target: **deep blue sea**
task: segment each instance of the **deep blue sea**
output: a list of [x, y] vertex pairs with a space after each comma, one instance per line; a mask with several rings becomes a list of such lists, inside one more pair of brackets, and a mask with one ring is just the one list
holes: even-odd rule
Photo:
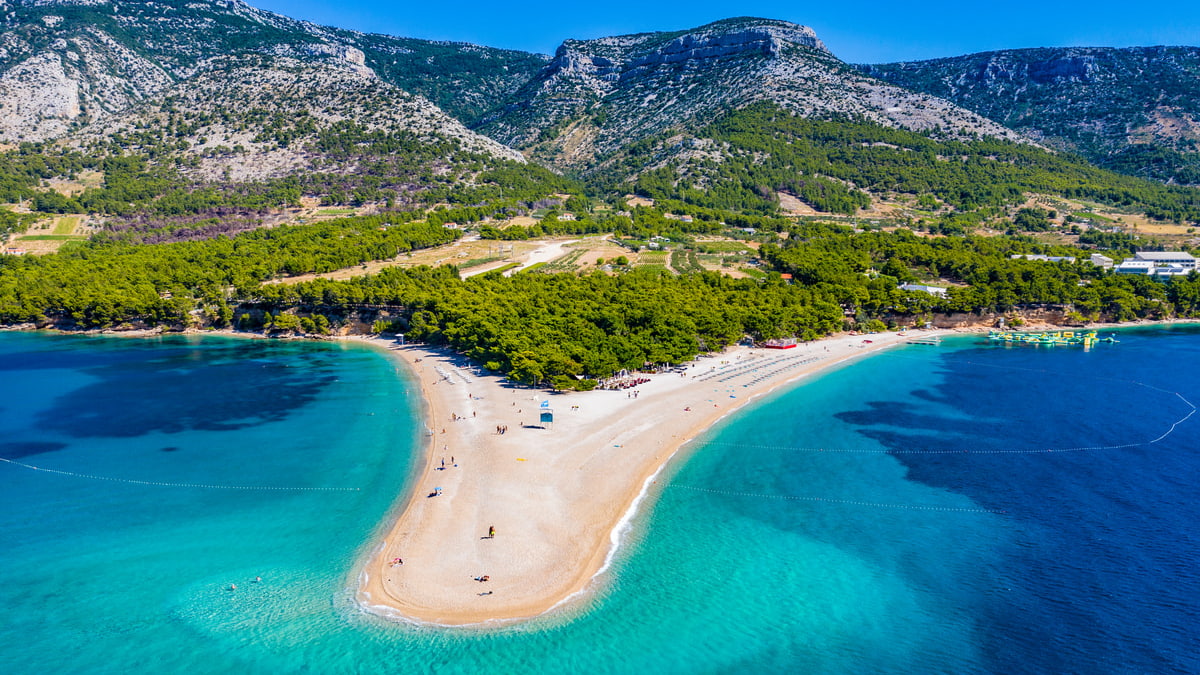
[[407, 487], [420, 441], [420, 403], [408, 378], [385, 353], [358, 345], [183, 337], [132, 339], [21, 333], [0, 333], [0, 458], [0, 520], [0, 673], [771, 673], [1200, 673], [1200, 499], [1200, 414], [1188, 418], [1200, 401], [1200, 329], [1155, 327], [1120, 331], [1120, 342], [1091, 349], [995, 346], [973, 337], [949, 339], [940, 347], [907, 346], [853, 363], [748, 408], [690, 445], [658, 482], [600, 593], [564, 614], [499, 629], [440, 629], [387, 622], [357, 611], [352, 599], [356, 568]]

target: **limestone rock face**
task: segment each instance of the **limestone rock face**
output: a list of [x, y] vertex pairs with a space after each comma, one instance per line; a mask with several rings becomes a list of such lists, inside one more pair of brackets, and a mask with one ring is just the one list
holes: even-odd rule
[[856, 66], [865, 74], [914, 90], [931, 94], [998, 121], [1041, 143], [1081, 154], [1101, 166], [1171, 182], [1200, 184], [1200, 47], [1074, 48], [1007, 50], [925, 61]]
[[[311, 63], [288, 57], [262, 57], [254, 61], [222, 58], [206, 63], [200, 74], [166, 89], [158, 99], [103, 124], [95, 124], [70, 139], [81, 142], [153, 129], [188, 145], [188, 154], [197, 159], [185, 173], [202, 181], [248, 182], [312, 171], [350, 175], [360, 168], [352, 161], [333, 161], [311, 148], [321, 132], [341, 123], [350, 123], [367, 132], [406, 132], [425, 145], [435, 146], [451, 140], [465, 150], [524, 163], [521, 153], [469, 130], [422, 97], [415, 96], [379, 79], [374, 73], [349, 62]], [[172, 119], [186, 119], [186, 136], [172, 133]]]
[[38, 140], [65, 134], [81, 113], [79, 84], [68, 76], [59, 54], [43, 53], [28, 58], [0, 75], [0, 141]]
[[[354, 71], [365, 82], [386, 83], [420, 96], [428, 93], [466, 117], [510, 93], [545, 61], [545, 57], [480, 47], [371, 35], [324, 27], [256, 9], [239, 0], [167, 0], [118, 2], [107, 0], [0, 0], [0, 121], [0, 141], [41, 141], [60, 137], [92, 125], [110, 126], [168, 90], [185, 90], [189, 80], [210, 75], [215, 63], [226, 69], [240, 58], [251, 64], [261, 57], [292, 59], [302, 66], [331, 67], [328, 72]], [[441, 114], [447, 137], [461, 139], [476, 136], [455, 119]], [[467, 146], [509, 157], [517, 155], [487, 138], [473, 138]], [[412, 124], [426, 128], [433, 118], [426, 114]], [[454, 71], [465, 66], [474, 70], [470, 77]]]
[[543, 70], [505, 104], [480, 120], [476, 128], [507, 144], [525, 149], [537, 158], [564, 169], [577, 169], [638, 140], [680, 125], [698, 125], [727, 109], [766, 99], [805, 115], [859, 115], [882, 124], [925, 130], [937, 128], [954, 135], [988, 134], [1015, 139], [1018, 135], [978, 115], [928, 95], [916, 94], [860, 74], [830, 53], [811, 28], [780, 21], [746, 18], [725, 20], [689, 31], [632, 35], [563, 43]]

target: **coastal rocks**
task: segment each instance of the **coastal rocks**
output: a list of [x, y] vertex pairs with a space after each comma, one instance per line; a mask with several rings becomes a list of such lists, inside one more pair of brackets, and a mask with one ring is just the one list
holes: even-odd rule
[[[989, 328], [1000, 326], [1001, 320], [1010, 320], [1012, 312], [1006, 313], [985, 312], [980, 314], [966, 313], [934, 314], [930, 320], [934, 328], [944, 329]], [[1067, 317], [1072, 307], [1049, 307], [1047, 308], [1032, 308], [1023, 310], [1016, 314], [1026, 323], [1034, 325], [1069, 326], [1077, 325], [1077, 322]]]

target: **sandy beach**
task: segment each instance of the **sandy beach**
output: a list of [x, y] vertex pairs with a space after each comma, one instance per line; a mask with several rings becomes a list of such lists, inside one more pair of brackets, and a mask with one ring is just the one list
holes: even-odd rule
[[[783, 351], [734, 347], [666, 373], [634, 376], [642, 381], [627, 389], [558, 393], [518, 386], [474, 368], [465, 359], [449, 351], [370, 340], [399, 356], [418, 377], [427, 408], [426, 461], [412, 496], [361, 572], [358, 603], [370, 611], [406, 620], [447, 625], [485, 624], [530, 618], [571, 602], [587, 591], [619, 543], [619, 531], [635, 509], [651, 480], [682, 445], [733, 411], [776, 388], [844, 362], [911, 340], [947, 334], [953, 331], [911, 331], [907, 334], [841, 335]], [[546, 405], [553, 413], [553, 425], [539, 424]]]

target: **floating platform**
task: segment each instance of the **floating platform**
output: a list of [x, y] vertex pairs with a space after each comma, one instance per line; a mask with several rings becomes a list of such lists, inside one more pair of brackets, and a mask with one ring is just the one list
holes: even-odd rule
[[941, 342], [941, 337], [921, 337], [907, 340], [907, 344], [934, 346], [940, 346]]
[[1085, 347], [1090, 347], [1100, 343], [1117, 343], [1116, 337], [1099, 338], [1096, 331], [1063, 331], [1030, 333], [989, 331], [988, 336], [989, 341], [1006, 343], [1061, 346], [1081, 345]]

